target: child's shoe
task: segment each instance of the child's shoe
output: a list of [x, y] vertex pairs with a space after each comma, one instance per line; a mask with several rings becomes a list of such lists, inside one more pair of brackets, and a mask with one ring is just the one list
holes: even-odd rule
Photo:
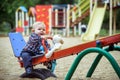
[[33, 68], [31, 67], [29, 67], [24, 70], [26, 70], [26, 74], [31, 74], [33, 70]]

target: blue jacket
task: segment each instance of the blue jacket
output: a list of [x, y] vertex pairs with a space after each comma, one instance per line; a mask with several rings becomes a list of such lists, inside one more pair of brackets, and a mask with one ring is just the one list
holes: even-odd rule
[[[43, 52], [40, 48], [42, 45], [42, 38], [36, 34], [34, 33], [33, 32], [30, 36], [28, 41], [26, 45], [23, 49], [22, 52], [29, 52], [35, 54], [43, 54]], [[45, 44], [48, 49], [50, 49], [50, 47], [47, 41], [45, 39]]]

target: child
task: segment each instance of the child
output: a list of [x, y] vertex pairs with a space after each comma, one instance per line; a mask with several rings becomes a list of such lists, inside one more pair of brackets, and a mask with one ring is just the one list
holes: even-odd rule
[[[32, 56], [39, 55], [43, 56], [45, 53], [43, 50], [44, 49], [40, 47], [42, 47], [42, 36], [45, 35], [46, 31], [45, 27], [46, 27], [44, 23], [40, 22], [35, 22], [33, 25], [33, 27], [32, 32], [26, 45], [23, 49], [21, 53], [21, 57], [22, 57], [25, 70], [27, 74], [31, 74], [33, 69], [32, 62]], [[46, 40], [45, 43], [45, 44], [48, 49], [50, 49], [50, 47], [47, 42]]]
[[86, 32], [86, 28], [87, 28], [85, 24], [81, 25], [81, 32], [84, 33]]

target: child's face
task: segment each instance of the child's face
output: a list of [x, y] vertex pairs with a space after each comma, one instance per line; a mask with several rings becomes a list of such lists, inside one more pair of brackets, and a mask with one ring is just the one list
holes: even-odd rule
[[35, 28], [34, 32], [39, 35], [44, 35], [46, 31], [45, 32], [45, 27], [39, 26]]

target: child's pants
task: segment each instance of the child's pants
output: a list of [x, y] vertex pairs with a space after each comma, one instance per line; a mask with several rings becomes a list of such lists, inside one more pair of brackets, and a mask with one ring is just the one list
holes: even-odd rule
[[25, 69], [29, 67], [32, 67], [32, 58], [33, 54], [31, 53], [26, 52], [22, 52], [21, 55], [21, 56], [23, 60], [23, 64], [25, 68]]

